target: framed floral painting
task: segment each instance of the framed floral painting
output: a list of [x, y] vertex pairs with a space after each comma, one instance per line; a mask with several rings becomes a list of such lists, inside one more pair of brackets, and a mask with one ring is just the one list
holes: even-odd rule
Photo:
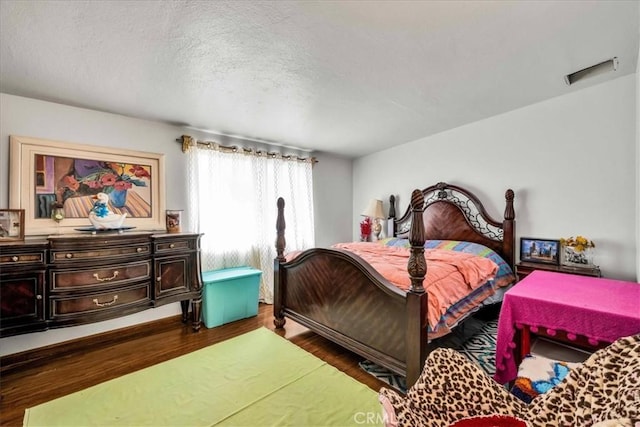
[[91, 225], [88, 218], [99, 192], [109, 195], [109, 207], [113, 213], [126, 216], [124, 225], [145, 230], [164, 230], [164, 154], [158, 154], [17, 136], [10, 136], [10, 207], [25, 210], [24, 228], [27, 235], [39, 235], [72, 232], [79, 227], [87, 227]]

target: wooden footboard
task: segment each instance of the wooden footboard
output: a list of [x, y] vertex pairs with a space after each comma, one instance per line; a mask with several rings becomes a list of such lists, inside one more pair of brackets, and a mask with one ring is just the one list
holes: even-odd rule
[[279, 328], [284, 326], [286, 316], [334, 342], [378, 364], [406, 377], [408, 386], [412, 385], [420, 375], [427, 353], [427, 330], [426, 326], [427, 296], [422, 285], [427, 269], [424, 253], [424, 227], [422, 217], [424, 206], [424, 198], [421, 190], [414, 190], [411, 201], [413, 219], [410, 233], [411, 251], [407, 269], [413, 286], [409, 292], [402, 291], [385, 279], [367, 263], [358, 256], [346, 251], [320, 248], [306, 250], [289, 262], [284, 258], [285, 240], [284, 200], [280, 198], [278, 202], [277, 237], [276, 241], [277, 257], [274, 263], [274, 324]]

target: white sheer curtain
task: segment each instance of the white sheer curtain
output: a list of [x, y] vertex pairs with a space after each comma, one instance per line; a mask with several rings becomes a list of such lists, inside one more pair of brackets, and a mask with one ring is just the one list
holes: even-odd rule
[[283, 197], [285, 201], [286, 237], [287, 251], [302, 250], [314, 246], [313, 194], [312, 189], [312, 161], [283, 158], [282, 156], [239, 152], [222, 152], [215, 143], [208, 148], [196, 144], [191, 146], [188, 152], [189, 188], [189, 221], [194, 230], [204, 234], [201, 241], [201, 251], [202, 271], [239, 266], [251, 266], [262, 271], [260, 291], [260, 301], [273, 303], [273, 261], [276, 255], [275, 250], [277, 206], [277, 197]]

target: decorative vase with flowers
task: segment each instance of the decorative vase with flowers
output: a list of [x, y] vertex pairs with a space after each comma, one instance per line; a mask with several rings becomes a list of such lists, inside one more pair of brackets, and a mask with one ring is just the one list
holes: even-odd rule
[[591, 267], [595, 264], [593, 258], [594, 257], [595, 243], [591, 240], [583, 236], [578, 235], [577, 237], [571, 237], [567, 239], [562, 238], [560, 241], [563, 248], [562, 253], [562, 265], [574, 266]]
[[370, 217], [365, 217], [365, 219], [364, 220], [360, 222], [360, 231], [361, 241], [366, 242], [370, 240], [370, 237], [372, 229], [372, 222]]

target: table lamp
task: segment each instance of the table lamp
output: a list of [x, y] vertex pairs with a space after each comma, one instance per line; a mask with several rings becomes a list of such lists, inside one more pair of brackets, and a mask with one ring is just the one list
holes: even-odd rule
[[379, 238], [382, 227], [379, 220], [385, 218], [382, 202], [382, 200], [372, 199], [369, 204], [367, 209], [360, 215], [370, 217], [373, 221], [373, 232], [376, 237], [376, 240], [379, 240]]

